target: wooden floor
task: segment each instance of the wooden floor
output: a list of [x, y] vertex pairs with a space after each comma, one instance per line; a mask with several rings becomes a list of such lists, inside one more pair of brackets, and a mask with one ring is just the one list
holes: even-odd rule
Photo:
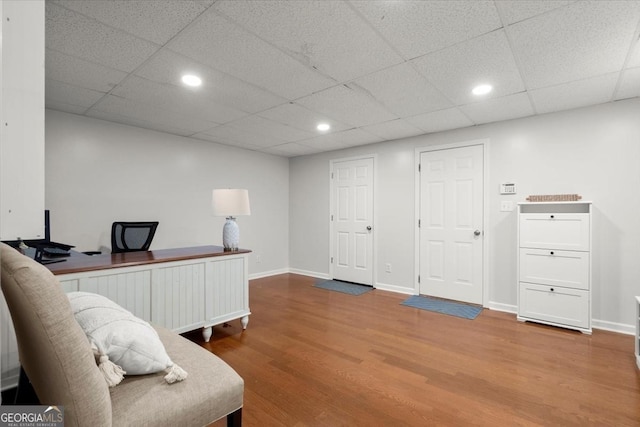
[[[252, 312], [248, 329], [242, 332], [239, 320], [215, 328], [211, 343], [204, 343], [197, 332], [187, 335], [229, 363], [245, 380], [243, 426], [468, 426], [537, 426], [640, 426], [640, 375], [635, 366], [632, 336], [594, 330], [592, 337], [563, 329], [516, 321], [515, 315], [485, 310], [473, 321], [398, 305], [408, 296], [376, 290], [355, 296], [314, 288], [312, 278], [288, 274], [251, 281], [250, 286], [250, 307]], [[213, 426], [226, 425], [222, 419]]]

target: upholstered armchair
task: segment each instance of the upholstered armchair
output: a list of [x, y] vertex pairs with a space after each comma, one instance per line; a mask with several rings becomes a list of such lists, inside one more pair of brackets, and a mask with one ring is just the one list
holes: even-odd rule
[[54, 275], [45, 267], [8, 246], [0, 243], [1, 285], [15, 327], [20, 362], [24, 373], [19, 389], [31, 385], [41, 404], [63, 406], [66, 426], [203, 426], [227, 416], [227, 425], [241, 426], [244, 384], [242, 378], [228, 365], [216, 356], [172, 331], [161, 328], [156, 329], [168, 355], [189, 374], [184, 381], [169, 384], [163, 379], [164, 373], [134, 376], [128, 376], [116, 387], [109, 387], [97, 366], [89, 341], [74, 316], [68, 299]]

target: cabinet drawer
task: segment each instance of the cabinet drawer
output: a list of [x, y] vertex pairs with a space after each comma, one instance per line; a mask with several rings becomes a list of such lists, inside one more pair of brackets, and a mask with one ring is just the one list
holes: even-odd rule
[[526, 318], [526, 320], [537, 320], [581, 328], [590, 329], [589, 291], [558, 287], [525, 283], [520, 283], [518, 316]]
[[583, 213], [561, 213], [557, 214], [551, 213], [530, 213], [520, 215], [519, 231], [520, 235], [520, 247], [566, 250], [589, 251], [590, 235], [589, 214]]
[[588, 290], [589, 288], [589, 265], [590, 257], [588, 252], [551, 250], [545, 249], [540, 249], [520, 248], [520, 262], [519, 281], [524, 282], [542, 284]]

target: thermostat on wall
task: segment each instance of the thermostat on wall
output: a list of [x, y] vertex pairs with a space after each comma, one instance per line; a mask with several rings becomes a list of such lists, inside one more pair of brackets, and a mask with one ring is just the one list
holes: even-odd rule
[[516, 194], [516, 184], [514, 183], [502, 183], [504, 184], [500, 184], [500, 194]]

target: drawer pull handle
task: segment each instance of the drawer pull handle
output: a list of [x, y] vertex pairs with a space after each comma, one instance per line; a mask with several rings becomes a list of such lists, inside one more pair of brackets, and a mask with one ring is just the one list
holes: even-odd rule
[[551, 250], [550, 255], [554, 255], [554, 251], [552, 251]]
[[550, 215], [550, 218], [553, 219], [554, 219], [555, 216], [554, 215]]
[[553, 292], [554, 290], [554, 288], [550, 288], [550, 291]]

